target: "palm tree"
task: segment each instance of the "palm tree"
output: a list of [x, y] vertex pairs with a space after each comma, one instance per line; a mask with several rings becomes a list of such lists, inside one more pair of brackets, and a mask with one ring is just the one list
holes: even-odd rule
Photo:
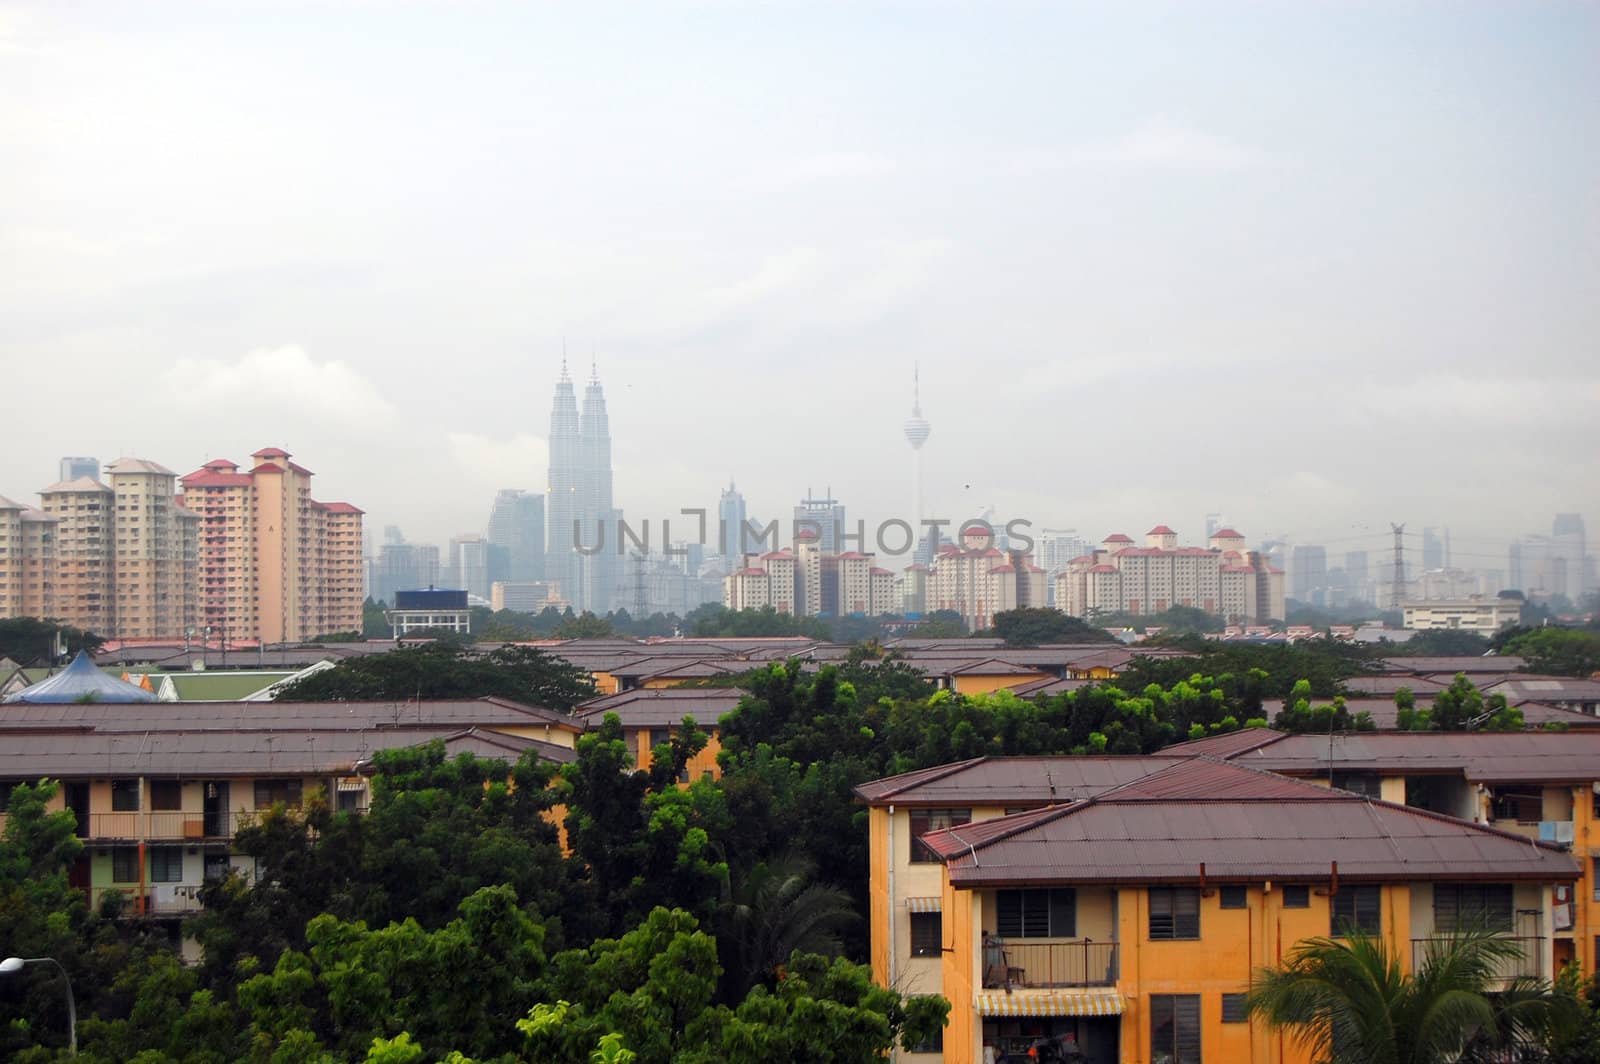
[[724, 990], [729, 1000], [740, 1001], [752, 987], [766, 979], [797, 951], [835, 956], [843, 952], [839, 931], [858, 919], [848, 892], [836, 887], [813, 882], [814, 864], [799, 853], [787, 852], [753, 868], [736, 887], [732, 897], [719, 914], [718, 935], [724, 969]]
[[1496, 972], [1501, 963], [1521, 957], [1521, 946], [1497, 933], [1480, 930], [1462, 932], [1432, 941], [1414, 975], [1403, 974], [1401, 963], [1382, 940], [1351, 930], [1344, 939], [1314, 938], [1300, 944], [1280, 968], [1260, 971], [1248, 999], [1248, 1011], [1276, 1029], [1286, 1029], [1320, 1061], [1330, 1064], [1423, 1064], [1500, 1059], [1508, 1048], [1530, 1045], [1548, 1028], [1559, 1005], [1545, 982], [1522, 977], [1501, 982]]

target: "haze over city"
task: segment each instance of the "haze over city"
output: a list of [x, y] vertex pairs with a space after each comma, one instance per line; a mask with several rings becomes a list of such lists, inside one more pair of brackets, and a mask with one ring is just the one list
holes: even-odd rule
[[281, 445], [316, 472], [319, 489], [425, 541], [481, 526], [497, 488], [545, 489], [550, 398], [565, 351], [581, 380], [595, 359], [610, 405], [616, 500], [631, 522], [714, 504], [731, 477], [761, 519], [786, 517], [801, 494], [827, 489], [867, 522], [910, 513], [909, 453], [901, 429], [921, 365], [927, 514], [958, 519], [986, 510], [1099, 537], [1165, 522], [1196, 542], [1211, 511], [1246, 531], [1383, 550], [1390, 520], [1451, 527], [1460, 559], [1503, 567], [1506, 540], [1573, 511], [1600, 527], [1596, 450], [1600, 147], [1593, 61], [1600, 15], [1593, 6], [1439, 7], [1038, 8], [1033, 5], [586, 5], [582, 10], [492, 3], [0, 4], [0, 340], [10, 420], [0, 490], [19, 499], [53, 481], [59, 455], [146, 456], [185, 474], [210, 459]]

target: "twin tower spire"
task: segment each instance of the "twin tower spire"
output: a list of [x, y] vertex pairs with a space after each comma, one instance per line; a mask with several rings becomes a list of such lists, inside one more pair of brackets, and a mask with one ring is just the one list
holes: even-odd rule
[[[615, 591], [615, 548], [610, 544], [620, 515], [614, 508], [609, 419], [597, 364], [593, 363], [580, 410], [567, 362], [564, 356], [551, 410], [546, 508], [548, 525], [546, 553], [548, 578], [559, 584], [559, 595], [577, 612], [589, 611], [601, 616], [612, 608]], [[592, 548], [602, 534], [612, 549], [582, 554], [577, 546]]]

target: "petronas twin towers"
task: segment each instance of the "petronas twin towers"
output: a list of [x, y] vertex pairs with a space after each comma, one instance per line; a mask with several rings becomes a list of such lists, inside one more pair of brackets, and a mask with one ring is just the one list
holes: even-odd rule
[[546, 578], [559, 584], [560, 592], [576, 612], [589, 611], [602, 616], [613, 608], [617, 569], [616, 538], [620, 513], [613, 506], [611, 442], [604, 392], [594, 369], [585, 388], [581, 415], [573, 383], [564, 360], [555, 392], [549, 434], [549, 463], [546, 506], [548, 525], [546, 564]]

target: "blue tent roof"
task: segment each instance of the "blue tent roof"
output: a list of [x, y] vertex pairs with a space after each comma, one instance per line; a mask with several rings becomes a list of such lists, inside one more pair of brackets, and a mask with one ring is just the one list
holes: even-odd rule
[[96, 666], [85, 651], [80, 651], [71, 664], [58, 674], [32, 685], [5, 698], [6, 703], [71, 703], [86, 701], [122, 703], [147, 703], [156, 701], [155, 693], [108, 675]]

